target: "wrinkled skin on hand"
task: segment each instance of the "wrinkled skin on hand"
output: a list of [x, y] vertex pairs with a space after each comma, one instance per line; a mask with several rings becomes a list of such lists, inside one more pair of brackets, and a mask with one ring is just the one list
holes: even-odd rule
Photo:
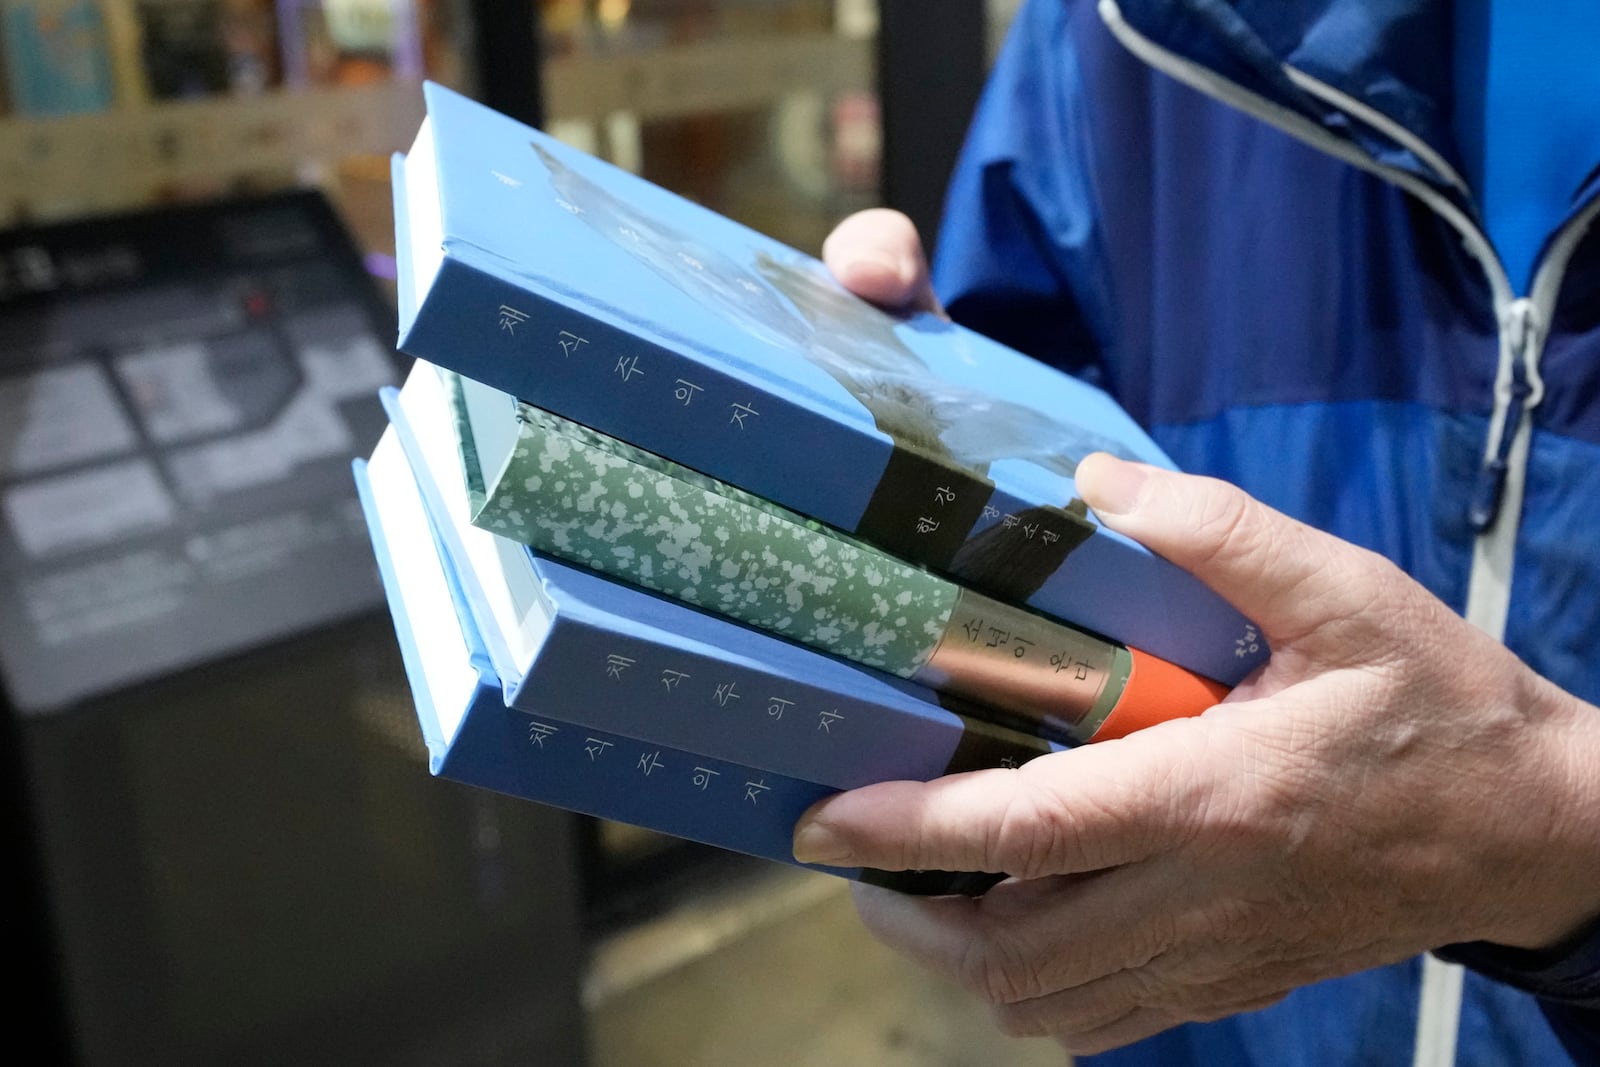
[[[1002, 770], [871, 786], [822, 801], [796, 829], [795, 855], [809, 861], [899, 869], [987, 870], [1013, 876], [981, 898], [916, 898], [856, 886], [857, 909], [874, 936], [986, 997], [1007, 1034], [1054, 1036], [1069, 1052], [1090, 1053], [1120, 1046], [1185, 1021], [1213, 1019], [1271, 1004], [1299, 985], [1397, 961], [1448, 943], [1480, 939], [1528, 949], [1556, 945], [1600, 915], [1600, 712], [1536, 676], [1503, 646], [1475, 630], [1386, 560], [1280, 515], [1223, 482], [1148, 468], [1099, 455], [1079, 467], [1078, 491], [1105, 523], [1190, 570], [1259, 624], [1273, 651], [1270, 661], [1206, 714]], [[825, 258], [847, 285], [887, 305], [934, 307], [916, 236], [899, 216], [874, 213], [847, 221], [825, 247]]]

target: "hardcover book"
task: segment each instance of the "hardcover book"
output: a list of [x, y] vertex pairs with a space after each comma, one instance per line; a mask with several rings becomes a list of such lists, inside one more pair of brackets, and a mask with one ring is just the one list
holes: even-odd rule
[[1225, 687], [1148, 655], [994, 599], [772, 503], [478, 383], [419, 361], [406, 391], [432, 396], [432, 421], [455, 431], [439, 450], [455, 452], [468, 489], [460, 505], [477, 525], [563, 559], [820, 650], [977, 703], [987, 717], [1061, 742], [1104, 741], [1166, 718], [1197, 714], [1221, 701]]
[[1187, 573], [1097, 524], [1076, 496], [1072, 475], [1078, 458], [1097, 449], [1168, 467], [1169, 459], [1105, 393], [935, 315], [891, 316], [844, 292], [817, 260], [430, 83], [426, 118], [411, 151], [394, 163], [403, 350], [827, 524], [1002, 601], [1021, 604], [1232, 685], [1266, 657], [1255, 627]]
[[[662, 601], [660, 618], [631, 598], [650, 598], [549, 561], [537, 561], [522, 576], [537, 586], [498, 590], [525, 609], [517, 629], [541, 647], [526, 673], [505, 678], [494, 665], [519, 636], [480, 629], [471, 600], [484, 594], [460, 580], [476, 563], [462, 558], [437, 524], [395, 430], [389, 430], [356, 476], [434, 775], [515, 796], [787, 863], [794, 823], [810, 805], [846, 785], [1017, 761], [1050, 749], [1035, 739], [982, 727], [969, 736], [958, 718], [929, 705], [918, 716], [915, 699], [886, 680], [887, 706], [875, 710], [870, 685], [832, 702], [828, 689], [848, 667], [806, 653], [755, 637], [737, 656], [700, 641], [728, 639], [721, 632], [699, 633], [691, 611]], [[920, 893], [980, 892], [998, 879], [994, 875], [945, 872], [896, 872], [814, 867], [826, 872]], [[869, 725], [873, 712], [903, 720], [897, 737]], [[696, 682], [713, 683], [708, 701], [687, 702]], [[771, 769], [774, 761], [793, 771], [811, 766], [814, 778]], [[808, 657], [817, 675], [798, 674]], [[617, 597], [629, 615], [611, 610]], [[806, 750], [810, 732], [822, 738]]]
[[726, 619], [606, 578], [475, 527], [465, 520], [469, 490], [456, 455], [445, 386], [432, 366], [418, 362], [401, 391], [385, 391], [393, 432], [417, 482], [429, 521], [455, 574], [455, 583], [503, 686], [505, 703], [532, 714], [571, 703], [565, 717], [575, 722], [844, 789], [887, 778], [929, 778], [953, 771], [1020, 763], [1061, 746], [966, 715], [962, 704], [946, 707], [924, 687], [784, 641]]

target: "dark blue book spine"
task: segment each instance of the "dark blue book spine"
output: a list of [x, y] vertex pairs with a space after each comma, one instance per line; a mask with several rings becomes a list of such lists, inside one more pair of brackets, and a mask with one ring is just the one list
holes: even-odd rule
[[[531, 716], [505, 707], [497, 690], [483, 686], [438, 769], [441, 776], [515, 796], [783, 862], [793, 862], [790, 847], [793, 825], [807, 808], [837, 789], [575, 724], [551, 715]], [[831, 873], [853, 876], [857, 871], [830, 869]]]
[[[794, 825], [809, 806], [837, 791], [818, 784], [580, 726], [552, 716], [530, 716], [505, 707], [496, 688], [486, 685], [480, 687], [437, 773], [442, 777], [568, 810], [633, 825], [770, 860], [797, 865], [790, 850]], [[897, 872], [801, 865], [827, 873], [920, 894], [980, 892], [998, 880], [997, 876], [929, 871]]]
[[[883, 780], [928, 780], [948, 773], [993, 767], [1014, 767], [1060, 746], [940, 707], [865, 671], [816, 657], [817, 670], [786, 670], [784, 660], [747, 660], [735, 655], [716, 655], [603, 626], [558, 617], [526, 679], [515, 690], [510, 703], [535, 717], [547, 709], [570, 721], [846, 790]], [[824, 683], [841, 673], [856, 685]], [[792, 659], [813, 655], [798, 649]]]
[[[690, 467], [774, 500], [791, 509], [846, 530], [856, 531], [887, 468], [894, 448], [887, 436], [875, 437], [834, 419], [825, 410], [759, 390], [631, 331], [599, 320], [465, 261], [471, 251], [452, 248], [400, 341], [402, 350]], [[796, 455], [809, 457], [805, 465], [793, 462]], [[774, 473], [782, 471], [781, 485], [774, 483]]]

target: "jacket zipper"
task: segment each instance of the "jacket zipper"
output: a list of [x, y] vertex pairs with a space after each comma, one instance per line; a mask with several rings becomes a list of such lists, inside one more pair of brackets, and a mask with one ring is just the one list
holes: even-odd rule
[[1469, 621], [1501, 640], [1509, 611], [1516, 542], [1532, 440], [1532, 413], [1545, 395], [1539, 367], [1562, 280], [1575, 248], [1600, 213], [1600, 197], [1595, 197], [1562, 225], [1540, 259], [1529, 296], [1508, 303], [1501, 315], [1501, 356], [1495, 391], [1495, 406], [1484, 460], [1478, 476], [1470, 517], [1478, 534], [1475, 541], [1465, 614]]
[[1494, 525], [1502, 504], [1514, 441], [1524, 419], [1528, 418], [1533, 405], [1528, 401], [1535, 391], [1532, 379], [1536, 372], [1538, 352], [1543, 348], [1538, 339], [1535, 311], [1531, 299], [1524, 297], [1512, 300], [1501, 320], [1500, 333], [1502, 352], [1500, 363], [1501, 373], [1495, 389], [1495, 408], [1484, 459], [1475, 481], [1469, 509], [1469, 518], [1475, 532], [1481, 536]]
[[[1499, 257], [1475, 220], [1435, 187], [1411, 172], [1378, 163], [1364, 152], [1301, 115], [1151, 41], [1125, 21], [1115, 0], [1099, 0], [1099, 14], [1114, 36], [1138, 58], [1184, 84], [1263, 121], [1329, 155], [1382, 178], [1416, 197], [1454, 228], [1488, 280], [1501, 337], [1494, 403], [1482, 466], [1468, 502], [1468, 516], [1476, 532], [1466, 617], [1497, 639], [1502, 639], [1509, 606], [1510, 571], [1517, 532], [1531, 431], [1530, 412], [1544, 396], [1538, 369], [1546, 329], [1571, 252], [1600, 212], [1600, 196], [1562, 226], [1540, 262], [1529, 297], [1516, 297]], [[1356, 101], [1358, 108], [1349, 112], [1359, 121], [1370, 121], [1426, 159], [1437, 158], [1417, 137]], [[1298, 87], [1343, 108], [1344, 94], [1285, 64], [1285, 72]], [[1460, 179], [1447, 169], [1444, 179], [1457, 184]]]

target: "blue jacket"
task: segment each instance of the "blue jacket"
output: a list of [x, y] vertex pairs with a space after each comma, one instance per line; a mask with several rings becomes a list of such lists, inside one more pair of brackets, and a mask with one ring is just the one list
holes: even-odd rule
[[[954, 179], [935, 266], [937, 288], [956, 319], [1107, 386], [1185, 469], [1230, 479], [1284, 512], [1384, 554], [1567, 691], [1600, 704], [1600, 231], [1600, 172], [1575, 192], [1568, 218], [1545, 243], [1530, 292], [1514, 292], [1481, 228], [1450, 137], [1450, 0], [1029, 0], [1003, 50]], [[1265, 1012], [1179, 1030], [1090, 1062], [1112, 1064], [1410, 1064], [1424, 961], [1415, 961], [1305, 988]], [[1467, 961], [1455, 1063], [1488, 1066], [1600, 1063], [1600, 934], [1547, 960], [1463, 945], [1443, 953]]]

